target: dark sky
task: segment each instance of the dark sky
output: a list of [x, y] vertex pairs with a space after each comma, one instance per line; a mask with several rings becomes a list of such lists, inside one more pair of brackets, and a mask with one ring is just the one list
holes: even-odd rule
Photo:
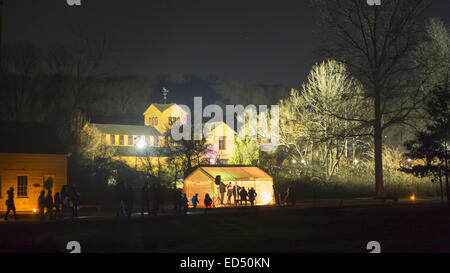
[[[149, 75], [170, 73], [187, 73], [201, 76], [212, 75], [228, 78], [234, 78], [253, 83], [278, 84], [298, 86], [306, 76], [315, 59], [313, 52], [316, 41], [313, 33], [317, 20], [317, 12], [309, 6], [309, 0], [81, 0], [81, 6], [75, 7], [68, 6], [65, 0], [4, 0], [4, 42], [31, 41], [42, 45], [60, 40], [67, 41], [73, 27], [77, 27], [91, 37], [95, 37], [102, 33], [106, 33], [107, 41], [107, 50], [106, 61], [115, 73]], [[433, 6], [431, 12], [433, 16], [445, 17], [447, 24], [450, 20], [450, 0], [433, 0]]]

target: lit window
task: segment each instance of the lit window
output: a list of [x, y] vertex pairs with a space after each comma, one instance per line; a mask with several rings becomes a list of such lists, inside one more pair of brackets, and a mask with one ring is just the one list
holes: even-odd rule
[[128, 145], [132, 146], [133, 144], [133, 136], [129, 135], [128, 136]]
[[219, 150], [225, 150], [226, 148], [226, 137], [224, 136], [220, 136], [219, 139]]
[[111, 145], [115, 145], [115, 135], [110, 135], [110, 143]]
[[154, 146], [158, 147], [159, 145], [159, 138], [160, 137], [156, 136], [154, 138]]
[[119, 135], [119, 145], [124, 145], [124, 135]]
[[105, 145], [106, 143], [106, 134], [102, 134], [101, 139], [101, 144]]
[[27, 176], [18, 176], [17, 179], [17, 196], [27, 196]]

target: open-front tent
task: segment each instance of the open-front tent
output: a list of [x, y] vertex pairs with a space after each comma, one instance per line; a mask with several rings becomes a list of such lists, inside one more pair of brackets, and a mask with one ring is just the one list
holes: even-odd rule
[[[196, 168], [185, 178], [184, 183], [183, 191], [190, 200], [197, 192], [199, 199], [199, 206], [204, 206], [203, 202], [206, 192], [210, 195], [216, 205], [219, 203], [219, 187], [215, 182], [217, 176], [220, 176], [220, 180], [227, 186], [231, 183], [232, 186], [236, 186], [245, 187], [247, 191], [253, 187], [257, 194], [255, 201], [255, 205], [273, 205], [275, 202], [273, 184], [273, 180], [271, 176], [259, 168], [252, 166], [233, 166], [228, 165], [224, 166], [216, 165], [211, 165], [207, 166], [199, 166]], [[227, 198], [227, 194], [225, 193], [224, 203], [226, 203]]]

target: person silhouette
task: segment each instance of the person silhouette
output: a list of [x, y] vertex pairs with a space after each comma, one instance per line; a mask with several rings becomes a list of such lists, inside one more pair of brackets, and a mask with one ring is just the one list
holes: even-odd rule
[[248, 198], [251, 204], [251, 206], [254, 206], [254, 202], [257, 195], [257, 194], [253, 187], [248, 191]]
[[59, 213], [60, 216], [61, 213], [60, 208], [61, 204], [61, 200], [59, 192], [56, 192], [54, 198], [54, 207], [55, 209], [54, 214], [55, 219]]
[[52, 191], [50, 190], [49, 189], [47, 195], [45, 199], [45, 203], [46, 211], [45, 216], [49, 216], [49, 218], [51, 218], [53, 213], [53, 202]]
[[121, 180], [116, 184], [115, 191], [115, 195], [117, 203], [117, 208], [116, 215], [119, 216], [124, 216], [126, 215], [125, 202], [125, 193], [126, 189], [125, 188], [125, 184], [123, 180]]
[[204, 200], [205, 208], [208, 209], [206, 208], [211, 208], [212, 203], [212, 199], [211, 199], [209, 194], [207, 193], [206, 192]]
[[242, 187], [240, 193], [240, 203], [242, 206], [242, 202], [245, 202], [245, 205], [247, 205], [247, 198], [248, 194], [246, 190], [245, 191], [245, 187]]
[[41, 191], [40, 195], [38, 199], [38, 206], [40, 218], [42, 220], [44, 217], [44, 213], [46, 205], [45, 196], [45, 191]]
[[199, 202], [198, 197], [198, 193], [196, 193], [192, 198], [191, 202], [192, 201], [193, 208], [195, 209], [196, 207]]
[[11, 187], [10, 188], [7, 192], [8, 198], [6, 201], [7, 211], [4, 219], [7, 220], [8, 220], [8, 216], [10, 212], [11, 211], [12, 211], [15, 218], [17, 220], [18, 218], [16, 214], [16, 210], [14, 200], [14, 189], [15, 188]]

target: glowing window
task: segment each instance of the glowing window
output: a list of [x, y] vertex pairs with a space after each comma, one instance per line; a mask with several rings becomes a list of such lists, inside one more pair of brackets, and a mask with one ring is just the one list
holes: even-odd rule
[[115, 135], [111, 134], [113, 135], [110, 135], [110, 143], [111, 145], [115, 145]]
[[124, 145], [124, 135], [119, 135], [119, 145]]
[[27, 196], [27, 176], [17, 176], [17, 196]]

